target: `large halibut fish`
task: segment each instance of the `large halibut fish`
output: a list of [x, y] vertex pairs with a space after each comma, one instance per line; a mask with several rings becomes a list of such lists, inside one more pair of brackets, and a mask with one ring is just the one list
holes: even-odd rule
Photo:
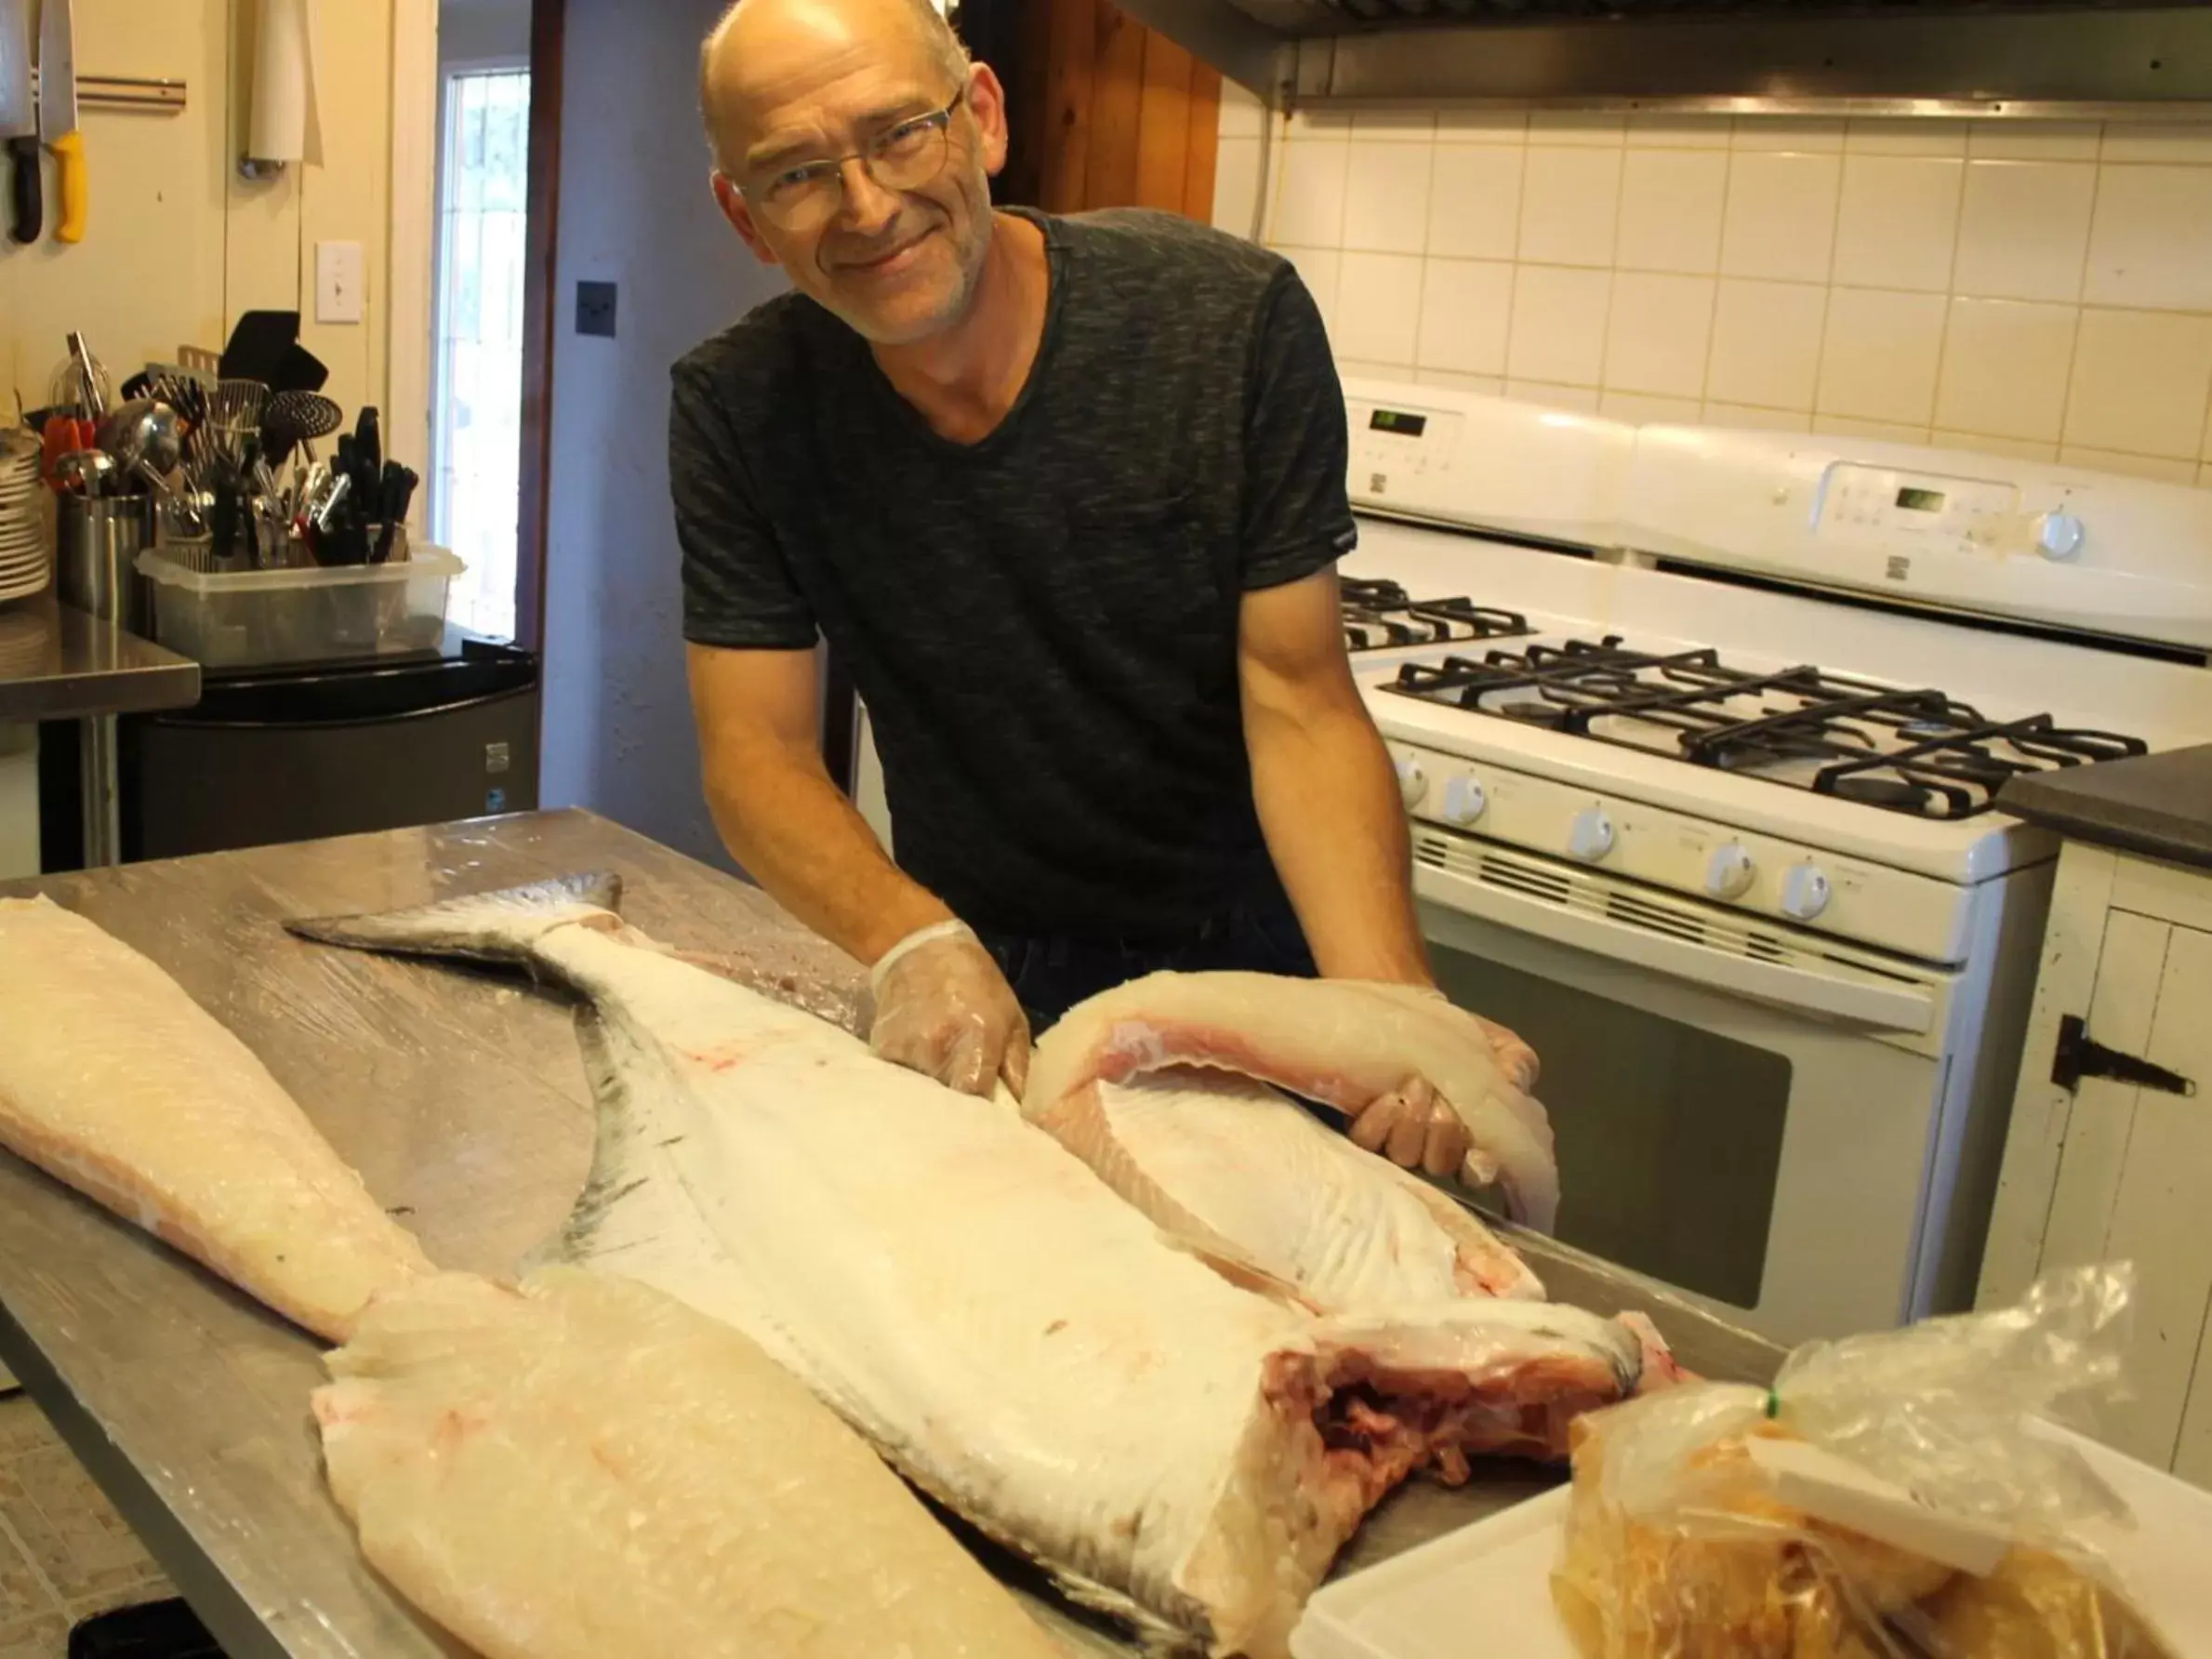
[[593, 1173], [558, 1254], [639, 1280], [745, 1333], [812, 1387], [917, 1486], [1052, 1571], [1071, 1594], [1164, 1638], [1198, 1639], [1218, 1653], [1281, 1654], [1303, 1600], [1371, 1506], [1413, 1467], [1481, 1451], [1556, 1446], [1568, 1417], [1633, 1388], [1641, 1360], [1635, 1337], [1609, 1320], [1533, 1302], [1467, 1299], [1325, 1317], [1263, 1274], [1239, 1289], [1201, 1249], [1173, 1241], [1007, 1101], [976, 1100], [878, 1059], [855, 1037], [682, 960], [620, 922], [612, 878], [580, 878], [392, 915], [298, 925], [305, 936], [387, 951], [510, 962], [574, 989], [601, 1121]]

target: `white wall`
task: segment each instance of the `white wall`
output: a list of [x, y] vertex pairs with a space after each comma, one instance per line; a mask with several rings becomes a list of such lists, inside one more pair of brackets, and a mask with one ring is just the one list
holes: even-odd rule
[[[781, 277], [756, 265], [714, 208], [695, 106], [696, 48], [722, 0], [673, 0], [645, 7], [617, 0], [569, 0], [566, 20], [545, 647], [544, 797], [547, 805], [583, 804], [695, 856], [726, 863], [701, 797], [695, 732], [684, 682], [679, 561], [667, 487], [666, 430], [669, 365], [692, 346], [782, 286]], [[618, 284], [616, 338], [579, 337], [574, 332], [575, 285], [585, 278]]]
[[[1295, 118], [1276, 150], [1267, 235], [1308, 277], [1345, 371], [1446, 382], [1627, 417], [1854, 434], [2018, 454], [2185, 483], [2212, 482], [2212, 125], [1636, 118], [1584, 114], [1488, 115], [1416, 112], [1387, 116]], [[1225, 89], [1215, 222], [1249, 232], [1260, 153], [1260, 106], [1234, 86]]]
[[[87, 236], [73, 247], [52, 239], [56, 198], [48, 164], [46, 236], [27, 247], [0, 235], [0, 401], [14, 388], [31, 407], [44, 404], [48, 375], [64, 354], [63, 332], [79, 327], [119, 380], [149, 358], [172, 359], [181, 343], [220, 348], [237, 313], [252, 308], [303, 309], [303, 343], [331, 368], [327, 392], [350, 411], [364, 401], [387, 404], [389, 325], [386, 272], [390, 220], [392, 0], [325, 0], [318, 6], [325, 164], [256, 184], [238, 178], [255, 0], [74, 0], [75, 54], [79, 73], [183, 78], [189, 105], [180, 116], [80, 109], [90, 179]], [[321, 325], [312, 321], [312, 244], [322, 238], [362, 242], [367, 280], [365, 321], [358, 325]]]

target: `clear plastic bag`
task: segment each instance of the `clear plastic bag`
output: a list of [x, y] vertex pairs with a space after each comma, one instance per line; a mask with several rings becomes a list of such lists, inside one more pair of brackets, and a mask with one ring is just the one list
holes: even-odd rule
[[1649, 1395], [1579, 1422], [1565, 1556], [1552, 1585], [1557, 1605], [1585, 1659], [2169, 1659], [2168, 1652], [2075, 1534], [2087, 1521], [2126, 1521], [2125, 1506], [2073, 1449], [2031, 1426], [2071, 1400], [2117, 1387], [2131, 1275], [2126, 1267], [2071, 1270], [2039, 1281], [2019, 1307], [1801, 1347], [1785, 1361], [1772, 1389], [1698, 1383]]

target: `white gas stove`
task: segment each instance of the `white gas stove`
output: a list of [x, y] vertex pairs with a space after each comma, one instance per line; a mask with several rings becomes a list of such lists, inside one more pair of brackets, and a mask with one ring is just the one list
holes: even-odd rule
[[1978, 456], [1777, 434], [1644, 428], [1423, 387], [1347, 387], [1362, 546], [1343, 566], [1355, 675], [1397, 761], [1415, 833], [1417, 887], [1440, 977], [1460, 1001], [1522, 1029], [1544, 1057], [1566, 1193], [1561, 1236], [1792, 1340], [1876, 1326], [1969, 1303], [2020, 1044], [2056, 846], [2000, 809], [2007, 776], [2212, 738], [2212, 494]]

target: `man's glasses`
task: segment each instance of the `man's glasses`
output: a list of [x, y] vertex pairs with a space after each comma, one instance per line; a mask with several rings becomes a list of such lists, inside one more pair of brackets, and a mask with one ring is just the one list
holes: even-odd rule
[[845, 164], [858, 160], [878, 187], [891, 192], [915, 190], [931, 182], [942, 172], [948, 155], [950, 118], [966, 98], [965, 86], [942, 109], [900, 122], [875, 137], [863, 151], [841, 157], [814, 160], [786, 166], [737, 187], [748, 204], [773, 225], [788, 232], [804, 233], [822, 228], [836, 216], [843, 201]]

